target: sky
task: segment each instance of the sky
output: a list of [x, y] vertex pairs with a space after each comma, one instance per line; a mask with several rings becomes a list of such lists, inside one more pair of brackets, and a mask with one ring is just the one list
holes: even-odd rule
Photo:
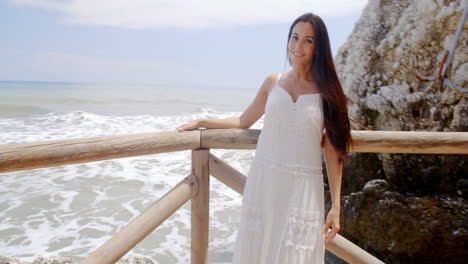
[[218, 0], [19, 0], [0, 0], [0, 30], [3, 36], [0, 42], [0, 80], [81, 82], [87, 83], [152, 84], [172, 84], [247, 88], [259, 86], [270, 73], [286, 71], [290, 69], [286, 62], [287, 35], [290, 25], [295, 18], [306, 12], [313, 12], [323, 19], [327, 27], [333, 54], [346, 41], [368, 0], [238, 0], [234, 1]]

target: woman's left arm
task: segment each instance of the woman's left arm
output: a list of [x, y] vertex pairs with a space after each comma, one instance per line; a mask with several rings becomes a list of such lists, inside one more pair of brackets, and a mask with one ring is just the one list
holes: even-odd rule
[[[325, 138], [324, 149], [326, 164], [328, 179], [332, 201], [332, 205], [329, 213], [328, 213], [324, 229], [324, 233], [326, 242], [330, 241], [339, 232], [340, 228], [340, 221], [341, 199], [341, 188], [342, 176], [343, 162], [339, 162], [339, 153], [335, 149], [331, 143], [326, 133], [324, 135]], [[329, 232], [330, 227], [333, 229]]]
[[325, 144], [324, 148], [326, 163], [327, 172], [332, 202], [332, 208], [340, 209], [341, 205], [341, 188], [342, 176], [343, 162], [339, 162], [339, 153], [335, 149], [328, 138], [328, 137], [325, 133]]

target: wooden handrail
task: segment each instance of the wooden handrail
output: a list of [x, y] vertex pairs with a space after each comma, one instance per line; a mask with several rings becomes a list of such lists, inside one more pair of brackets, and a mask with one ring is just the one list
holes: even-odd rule
[[326, 248], [341, 259], [346, 261], [347, 263], [358, 264], [384, 264], [384, 262], [369, 253], [344, 237], [337, 233], [333, 239], [326, 244]]
[[[6, 144], [0, 145], [0, 173], [5, 172], [64, 165], [152, 154], [202, 148], [220, 149], [255, 149], [261, 130], [255, 129], [199, 129], [197, 130], [180, 132], [176, 131], [170, 131], [84, 138], [25, 143]], [[468, 132], [433, 132], [411, 131], [359, 131], [352, 130], [354, 146], [349, 152], [394, 153], [445, 154], [468, 154]]]
[[165, 131], [163, 132], [155, 132], [123, 135], [103, 136], [74, 139], [59, 140], [30, 143], [24, 143], [6, 144], [0, 145], [0, 173], [5, 172], [38, 168], [97, 161], [136, 156], [200, 148], [200, 131], [170, 132]]
[[[421, 131], [375, 131], [351, 130], [354, 145], [349, 152], [388, 153], [403, 153], [426, 154], [468, 154], [468, 132], [443, 132]], [[237, 129], [207, 129], [201, 131], [201, 147], [215, 149], [252, 149], [256, 148], [256, 144], [261, 130], [249, 129], [245, 130]]]
[[244, 187], [246, 179], [244, 175], [228, 164], [211, 153], [209, 157], [210, 174], [218, 180], [226, 185], [238, 193], [243, 195]]
[[468, 132], [440, 132], [418, 131], [360, 131], [352, 131], [352, 138], [355, 143], [355, 147], [350, 150], [350, 152], [383, 153], [397, 153], [420, 154], [468, 154]]
[[97, 249], [81, 262], [81, 264], [111, 264], [116, 262], [142, 240], [187, 202], [191, 197], [195, 195], [198, 188], [196, 177], [194, 175], [190, 175], [180, 182], [156, 202], [149, 207], [135, 219], [127, 225], [119, 232]]

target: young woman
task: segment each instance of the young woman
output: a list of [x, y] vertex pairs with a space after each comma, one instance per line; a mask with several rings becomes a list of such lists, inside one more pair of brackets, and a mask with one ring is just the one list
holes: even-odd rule
[[[292, 24], [288, 34], [287, 57], [292, 70], [288, 72], [268, 75], [253, 101], [240, 117], [217, 119], [197, 119], [178, 127], [177, 131], [190, 130], [200, 127], [211, 128], [249, 128], [265, 113], [264, 126], [258, 139], [256, 152], [249, 171], [243, 195], [240, 226], [235, 245], [233, 259], [234, 264], [264, 264], [324, 263], [325, 244], [335, 237], [340, 228], [340, 193], [343, 162], [347, 160], [347, 153], [352, 142], [347, 110], [347, 101], [334, 67], [326, 26], [320, 17], [311, 13], [306, 13], [296, 19]], [[324, 146], [326, 164], [331, 193], [332, 205], [324, 222], [324, 193], [321, 154], [322, 141]]]

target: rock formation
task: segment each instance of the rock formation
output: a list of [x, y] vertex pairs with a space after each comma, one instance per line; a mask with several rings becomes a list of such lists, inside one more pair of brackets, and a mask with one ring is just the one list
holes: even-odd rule
[[[427, 82], [419, 81], [412, 72], [411, 59], [414, 54], [418, 59], [417, 69], [425, 75], [432, 75], [438, 68], [440, 58], [451, 46], [464, 9], [464, 1], [434, 0], [393, 1], [383, 0], [370, 0], [365, 8], [352, 33], [336, 54], [335, 63], [342, 85], [350, 102], [349, 115], [371, 130], [412, 131], [468, 131], [468, 93], [462, 93], [448, 87], [439, 92], [439, 81]], [[468, 196], [468, 155], [397, 154], [377, 153], [349, 153], [351, 158], [344, 166], [342, 186], [341, 234], [386, 263], [463, 263], [468, 254], [463, 246], [468, 240], [468, 206], [465, 200]], [[468, 88], [468, 26], [466, 22], [457, 46], [452, 71], [452, 78], [458, 86]]]
[[[350, 114], [358, 118], [360, 122], [372, 130], [413, 131], [468, 131], [468, 99], [466, 93], [459, 93], [454, 89], [446, 88], [441, 94], [438, 81], [430, 82], [421, 82], [413, 74], [411, 68], [411, 59], [414, 54], [418, 59], [417, 68], [426, 75], [430, 75], [437, 71], [440, 58], [452, 45], [456, 30], [464, 10], [462, 1], [423, 0], [413, 1], [392, 1], [374, 0], [369, 2], [345, 44], [341, 46], [335, 58], [336, 67], [347, 96], [354, 103], [350, 107]], [[457, 45], [453, 66], [453, 78], [459, 86], [468, 87], [468, 27], [465, 26]]]

